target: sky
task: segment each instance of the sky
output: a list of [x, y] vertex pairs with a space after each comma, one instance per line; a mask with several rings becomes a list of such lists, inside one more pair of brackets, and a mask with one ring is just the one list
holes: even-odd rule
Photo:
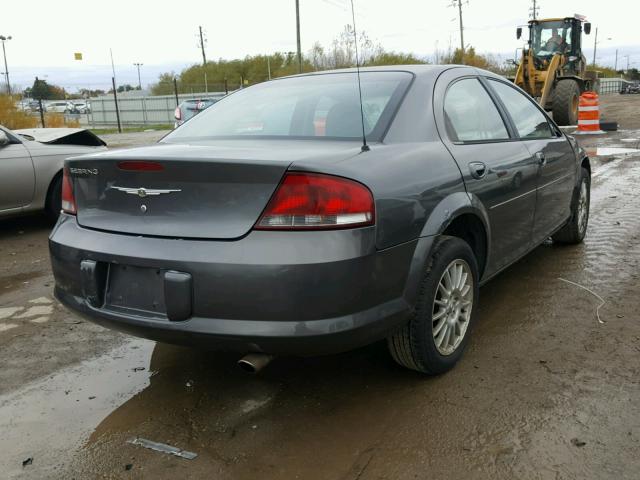
[[[161, 0], [111, 0], [107, 2], [80, 0], [28, 0], [3, 2], [0, 20], [0, 34], [14, 37], [5, 44], [11, 82], [24, 87], [31, 84], [35, 75], [70, 89], [106, 87], [111, 81], [110, 48], [113, 53], [118, 83], [138, 84], [134, 62], [143, 63], [141, 73], [143, 86], [155, 82], [159, 73], [183, 68], [202, 61], [197, 39], [198, 25], [202, 26], [206, 35], [207, 59], [231, 59], [251, 55], [296, 50], [295, 0], [184, 0], [180, 2]], [[408, 52], [431, 58], [435, 50], [445, 51], [460, 44], [457, 9], [450, 6], [452, 0], [355, 0], [357, 28], [388, 50]], [[630, 63], [640, 68], [640, 38], [637, 33], [639, 6], [634, 0], [539, 0], [539, 17], [565, 17], [578, 13], [586, 16], [593, 25], [592, 35], [583, 37], [585, 54], [591, 62], [595, 29], [599, 28], [598, 63], [614, 66], [615, 50], [619, 50], [619, 68], [626, 67], [626, 54], [630, 55]], [[510, 57], [524, 42], [515, 38], [515, 26], [526, 24], [532, 0], [468, 0], [463, 6], [464, 36], [465, 44], [474, 46], [478, 52], [499, 54]], [[302, 51], [307, 52], [316, 41], [327, 47], [351, 19], [350, 0], [300, 0]], [[83, 61], [74, 60], [74, 52], [82, 52]]]

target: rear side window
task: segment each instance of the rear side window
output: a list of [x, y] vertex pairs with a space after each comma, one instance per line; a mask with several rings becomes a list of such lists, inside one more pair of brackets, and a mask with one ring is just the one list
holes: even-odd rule
[[531, 100], [519, 91], [512, 87], [502, 82], [491, 80], [490, 83], [512, 118], [519, 136], [524, 139], [541, 138], [548, 138], [553, 137], [552, 131], [548, 121], [544, 114], [533, 104]]
[[444, 110], [447, 133], [452, 140], [464, 142], [502, 140], [509, 139], [509, 134], [500, 113], [487, 92], [478, 79], [470, 78], [458, 81], [450, 86], [445, 96]]

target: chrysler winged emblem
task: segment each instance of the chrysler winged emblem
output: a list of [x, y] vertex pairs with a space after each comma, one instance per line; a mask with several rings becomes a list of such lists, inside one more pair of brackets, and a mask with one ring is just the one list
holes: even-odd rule
[[156, 196], [164, 194], [168, 194], [176, 192], [181, 192], [181, 189], [151, 189], [142, 187], [132, 188], [115, 186], [111, 186], [110, 189], [114, 189], [123, 192], [127, 194], [136, 195], [141, 198], [144, 198], [148, 196]]

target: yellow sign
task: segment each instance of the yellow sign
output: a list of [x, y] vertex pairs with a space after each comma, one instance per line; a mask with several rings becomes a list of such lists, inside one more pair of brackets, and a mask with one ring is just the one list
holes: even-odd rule
[[75, 55], [74, 56], [75, 60], [82, 60], [82, 53], [78, 52], [77, 52], [73, 54]]

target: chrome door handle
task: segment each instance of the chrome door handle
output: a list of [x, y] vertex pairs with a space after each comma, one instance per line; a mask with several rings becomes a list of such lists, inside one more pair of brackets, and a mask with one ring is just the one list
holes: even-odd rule
[[482, 162], [470, 162], [469, 165], [470, 172], [472, 177], [476, 179], [480, 179], [486, 176], [487, 170], [487, 166]]
[[540, 151], [535, 154], [535, 157], [537, 161], [540, 166], [544, 166], [546, 163], [546, 157], [544, 153], [545, 152]]

